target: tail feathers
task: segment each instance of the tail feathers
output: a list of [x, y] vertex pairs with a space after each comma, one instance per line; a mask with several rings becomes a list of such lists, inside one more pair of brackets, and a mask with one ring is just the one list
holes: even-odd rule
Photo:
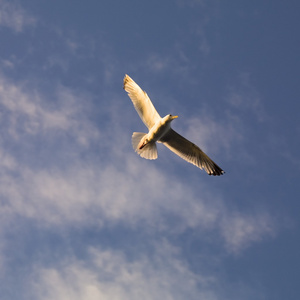
[[132, 136], [132, 145], [134, 150], [137, 151], [140, 141], [146, 136], [146, 133], [136, 132], [134, 132]]
[[132, 145], [134, 150], [142, 157], [146, 159], [154, 160], [155, 159], [158, 157], [156, 143], [154, 142], [146, 144], [142, 149], [139, 149], [139, 147], [142, 141], [146, 135], [145, 133], [135, 132], [134, 132], [132, 136]]

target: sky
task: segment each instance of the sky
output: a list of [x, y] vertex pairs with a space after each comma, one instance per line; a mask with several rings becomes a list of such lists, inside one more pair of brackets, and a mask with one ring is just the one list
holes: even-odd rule
[[[0, 298], [11, 300], [133, 300], [142, 299], [263, 300], [300, 299], [300, 252], [299, 196], [300, 163], [299, 85], [300, 1], [180, 0], [83, 1], [71, 0], [0, 0], [0, 282]], [[222, 176], [212, 176], [181, 159], [162, 145], [158, 145], [158, 160], [152, 161], [141, 159], [131, 147], [132, 131], [147, 131], [122, 86], [125, 73], [134, 79], [148, 94], [161, 116], [171, 113], [180, 117], [171, 123], [175, 130], [201, 147], [226, 173]]]

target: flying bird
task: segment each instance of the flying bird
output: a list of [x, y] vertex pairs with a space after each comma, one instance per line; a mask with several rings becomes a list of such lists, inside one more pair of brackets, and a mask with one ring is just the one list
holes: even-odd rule
[[157, 151], [156, 142], [162, 143], [173, 152], [188, 162], [206, 171], [210, 175], [221, 175], [225, 172], [203, 152], [199, 147], [176, 132], [171, 127], [171, 122], [178, 117], [169, 114], [162, 118], [159, 115], [146, 92], [141, 89], [128, 75], [125, 75], [123, 88], [128, 94], [132, 101], [135, 108], [141, 119], [150, 131], [148, 133], [134, 132], [132, 136], [132, 145], [134, 150], [143, 158], [152, 160], [158, 158]]

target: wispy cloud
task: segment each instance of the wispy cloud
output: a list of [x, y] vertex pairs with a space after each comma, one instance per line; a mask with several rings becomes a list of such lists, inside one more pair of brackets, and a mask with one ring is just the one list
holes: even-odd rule
[[205, 267], [205, 259], [210, 261], [211, 257], [199, 257], [198, 264], [203, 267], [195, 273], [190, 265], [183, 259], [181, 251], [164, 240], [154, 245], [151, 255], [140, 254], [134, 257], [129, 257], [123, 252], [117, 250], [89, 247], [87, 255], [84, 260], [73, 256], [60, 260], [50, 267], [36, 265], [34, 273], [29, 279], [29, 284], [33, 298], [41, 300], [60, 299], [90, 300], [103, 299], [129, 300], [142, 299], [205, 299], [210, 300], [249, 299], [263, 299], [259, 286], [252, 290], [240, 283], [229, 282], [212, 269]]
[[[200, 238], [211, 234], [210, 243], [221, 244], [228, 253], [236, 254], [260, 240], [275, 233], [274, 219], [266, 212], [250, 213], [246, 211], [242, 213], [235, 207], [228, 207], [221, 194], [203, 183], [184, 184], [179, 176], [170, 173], [156, 164], [137, 157], [131, 148], [129, 127], [131, 122], [118, 95], [114, 95], [115, 102], [107, 103], [105, 96], [98, 114], [101, 121], [97, 124], [91, 118], [95, 106], [87, 93], [71, 90], [61, 85], [54, 85], [52, 93], [43, 92], [33, 87], [29, 90], [27, 81], [15, 82], [1, 75], [0, 80], [1, 131], [0, 150], [0, 195], [1, 199], [0, 216], [2, 243], [0, 250], [7, 248], [4, 228], [12, 227], [22, 219], [43, 230], [68, 231], [74, 227], [95, 228], [99, 231], [120, 226], [129, 230], [138, 230], [150, 236], [150, 244], [155, 243], [151, 238], [158, 233], [164, 236], [180, 236], [190, 230], [197, 232]], [[155, 248], [155, 255], [144, 254], [130, 259], [123, 253], [112, 249], [91, 248], [88, 256], [83, 260], [71, 254], [68, 259], [63, 258], [56, 264], [35, 263], [34, 275], [30, 276], [33, 296], [37, 299], [113, 299], [169, 299], [197, 299], [201, 297], [209, 299], [224, 299], [219, 291], [220, 278], [212, 272], [194, 272], [168, 241]], [[186, 135], [196, 138], [200, 134], [203, 145], [217, 152], [219, 147], [231, 149], [230, 141], [239, 133], [230, 127], [230, 122], [222, 128], [208, 116], [200, 121], [192, 119], [187, 122]], [[0, 257], [5, 272], [9, 253]]]
[[274, 235], [276, 231], [274, 221], [269, 214], [263, 212], [251, 215], [249, 214], [242, 214], [237, 212], [233, 212], [228, 216], [224, 218], [220, 225], [221, 227], [221, 232], [224, 238], [226, 243], [226, 247], [230, 252], [237, 253], [246, 248], [252, 243], [260, 240], [264, 237]]
[[9, 133], [11, 138], [18, 139], [22, 137], [26, 143], [24, 133], [33, 136], [42, 135], [50, 131], [60, 132], [68, 132], [69, 135], [76, 135], [77, 140], [83, 144], [87, 142], [87, 139], [91, 137], [90, 135], [97, 136], [97, 132], [89, 122], [81, 123], [80, 116], [84, 111], [86, 106], [77, 95], [65, 87], [59, 86], [57, 87], [54, 95], [55, 99], [48, 98], [46, 99], [36, 91], [29, 91], [24, 87], [22, 83], [16, 85], [1, 75], [0, 78], [0, 104], [2, 108], [3, 117], [1, 122], [6, 124], [2, 127], [2, 132]]
[[[105, 7], [95, 1], [91, 8], [77, 2], [66, 18], [67, 2], [50, 5], [50, 11], [33, 1], [27, 5], [18, 0], [0, 0], [0, 27], [5, 43], [0, 60], [0, 192], [0, 298], [32, 300], [157, 299], [264, 300], [259, 286], [266, 283], [255, 275], [249, 280], [249, 274], [260, 273], [262, 267], [250, 266], [259, 250], [263, 254], [283, 227], [282, 214], [291, 212], [291, 205], [283, 205], [279, 194], [268, 188], [274, 185], [270, 169], [279, 158], [271, 150], [283, 140], [267, 132], [274, 124], [264, 108], [264, 99], [249, 71], [241, 72], [229, 45], [244, 37], [234, 24], [241, 23], [241, 28], [250, 29], [248, 37], [255, 36], [246, 20], [253, 15], [253, 7], [242, 17], [229, 11], [220, 14], [220, 1], [192, 0], [179, 0], [162, 8], [157, 17], [159, 22], [164, 22], [167, 10], [171, 35], [166, 30], [158, 33], [162, 38], [154, 48], [149, 39], [145, 44], [142, 36], [155, 36], [159, 26], [150, 27], [137, 25], [140, 20], [130, 20], [124, 16], [140, 14], [143, 5], [137, 6], [127, 14], [112, 14], [112, 18], [107, 18], [106, 13], [115, 10], [109, 1]], [[162, 145], [158, 145], [159, 157], [156, 161], [142, 160], [131, 147], [131, 132], [146, 130], [122, 86], [123, 73], [129, 73], [149, 94], [162, 115], [168, 113], [179, 114], [180, 118], [171, 125], [175, 130], [198, 145], [227, 172], [223, 177], [213, 178], [170, 152]], [[282, 150], [282, 172], [292, 168], [285, 162], [297, 156], [290, 142]], [[221, 31], [226, 51], [226, 62], [220, 54], [219, 38]], [[117, 24], [126, 23], [132, 34], [126, 37]], [[295, 178], [291, 176], [275, 182], [294, 184]], [[146, 12], [148, 20], [156, 11], [151, 4]], [[89, 20], [78, 18], [78, 11], [89, 16]], [[273, 197], [272, 209], [268, 200]], [[184, 17], [178, 21], [178, 14]]]
[[[228, 248], [235, 251], [248, 245], [271, 233], [272, 221], [264, 225], [256, 220], [259, 216], [240, 215], [237, 220], [235, 211], [228, 213], [221, 196], [198, 185], [196, 189], [191, 186], [185, 186], [180, 179], [155, 165], [136, 157], [130, 146], [130, 137], [124, 139], [124, 126], [120, 122], [121, 108], [115, 107], [115, 111], [109, 115], [109, 121], [101, 124], [101, 131], [89, 119], [89, 114], [92, 110], [93, 104], [87, 101], [87, 97], [81, 97], [61, 86], [57, 86], [55, 94], [59, 100], [49, 103], [49, 98], [37, 92], [32, 93], [23, 86], [11, 82], [2, 76], [0, 92], [0, 103], [3, 113], [1, 151], [3, 170], [1, 174], [1, 195], [6, 201], [1, 210], [1, 215], [6, 215], [5, 220], [13, 219], [18, 215], [40, 222], [47, 226], [68, 226], [72, 224], [90, 225], [95, 224], [100, 227], [104, 224], [122, 224], [129, 227], [136, 227], [145, 224], [156, 230], [167, 232], [180, 233], [189, 228], [197, 228], [209, 231], [216, 229], [220, 231]], [[204, 143], [212, 143], [211, 138], [217, 133], [211, 123], [203, 122], [202, 126]], [[169, 216], [177, 222], [168, 222], [165, 216]], [[82, 153], [90, 159], [80, 160]], [[92, 150], [97, 142], [97, 151]], [[221, 146], [227, 142], [218, 141]], [[103, 115], [108, 116], [104, 107]], [[199, 196], [198, 189], [203, 191]], [[43, 145], [42, 153], [39, 145]], [[11, 151], [12, 147], [17, 150]]]
[[164, 242], [156, 247], [151, 259], [143, 255], [130, 261], [123, 253], [118, 251], [90, 248], [89, 256], [84, 262], [76, 259], [70, 259], [60, 264], [54, 268], [41, 268], [37, 270], [33, 290], [38, 299], [48, 300], [53, 299], [86, 299], [90, 300], [103, 299], [129, 300], [140, 299], [199, 299], [200, 296], [206, 299], [220, 299], [213, 290], [216, 283], [214, 276], [208, 276], [198, 275], [192, 272], [187, 265], [181, 259], [176, 248]]
[[0, 0], [0, 26], [4, 26], [9, 28], [15, 31], [15, 32], [19, 32], [23, 31], [24, 27], [35, 24], [36, 20], [36, 19], [27, 12], [19, 5], [15, 2], [14, 1]]
[[[237, 210], [228, 211], [222, 202], [210, 202], [211, 198], [217, 199], [215, 194], [202, 194], [199, 198], [187, 188], [174, 178], [172, 184], [167, 180], [167, 174], [162, 173], [152, 167], [147, 166], [147, 175], [144, 171], [145, 165], [138, 163], [129, 162], [130, 166], [122, 170], [114, 167], [110, 167], [100, 162], [97, 167], [90, 166], [86, 167], [76, 164], [71, 168], [64, 170], [50, 169], [37, 171], [24, 168], [18, 174], [17, 178], [7, 175], [1, 175], [1, 191], [2, 197], [9, 200], [6, 206], [2, 207], [2, 213], [13, 218], [18, 215], [37, 221], [45, 226], [55, 226], [64, 227], [76, 224], [83, 226], [88, 226], [94, 224], [100, 227], [119, 224], [129, 227], [136, 228], [144, 225], [157, 231], [179, 234], [190, 228], [208, 231], [218, 230], [223, 238], [226, 248], [233, 253], [245, 248], [265, 237], [273, 234], [275, 230], [272, 218], [267, 213], [250, 215], [246, 213], [239, 214]], [[169, 222], [166, 216], [171, 217], [175, 222]]]
[[225, 118], [221, 121], [215, 121], [212, 117], [208, 115], [204, 112], [197, 118], [189, 118], [186, 122], [187, 128], [183, 131], [185, 131], [184, 136], [189, 137], [192, 141], [200, 146], [204, 151], [208, 151], [211, 153], [215, 153], [220, 152], [224, 155], [226, 152], [230, 152], [234, 144], [241, 141], [242, 137], [242, 133], [235, 127], [233, 122]]

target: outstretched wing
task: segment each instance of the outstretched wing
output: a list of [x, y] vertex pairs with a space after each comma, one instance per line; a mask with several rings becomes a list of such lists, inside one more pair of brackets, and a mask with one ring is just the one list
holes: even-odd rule
[[128, 94], [132, 101], [134, 106], [140, 117], [144, 123], [148, 128], [149, 129], [151, 129], [155, 123], [155, 122], [161, 118], [151, 101], [146, 92], [141, 89], [128, 75], [125, 75], [124, 80], [124, 87], [125, 91], [129, 93]]
[[163, 137], [160, 141], [168, 148], [173, 152], [188, 162], [193, 164], [201, 169], [203, 169], [210, 175], [221, 175], [225, 172], [205, 154], [199, 147], [180, 135], [171, 128]]

